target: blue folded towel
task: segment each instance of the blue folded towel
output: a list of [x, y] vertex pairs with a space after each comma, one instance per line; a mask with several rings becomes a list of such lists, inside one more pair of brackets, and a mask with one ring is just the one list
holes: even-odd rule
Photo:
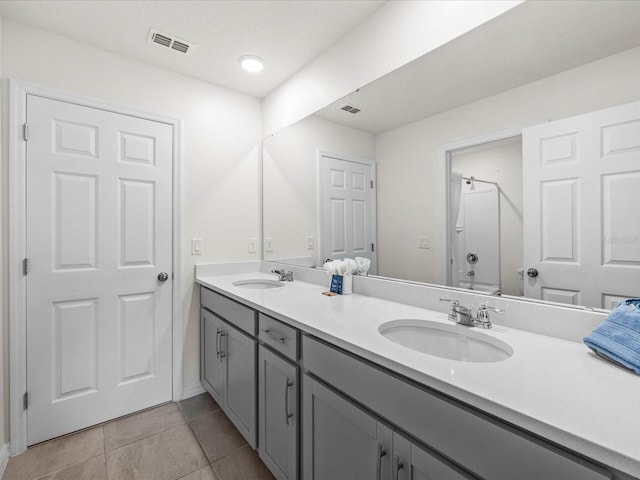
[[610, 315], [583, 340], [585, 344], [595, 352], [608, 358], [634, 371], [640, 376], [640, 299], [630, 299], [619, 303], [612, 311]]

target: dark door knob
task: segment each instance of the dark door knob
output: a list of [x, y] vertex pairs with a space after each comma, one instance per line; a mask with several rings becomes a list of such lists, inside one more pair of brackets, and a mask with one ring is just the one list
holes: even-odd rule
[[529, 268], [527, 271], [527, 276], [534, 278], [538, 276], [538, 270], [534, 268]]
[[157, 277], [160, 282], [165, 282], [167, 279], [168, 281], [169, 276], [167, 272], [160, 272]]

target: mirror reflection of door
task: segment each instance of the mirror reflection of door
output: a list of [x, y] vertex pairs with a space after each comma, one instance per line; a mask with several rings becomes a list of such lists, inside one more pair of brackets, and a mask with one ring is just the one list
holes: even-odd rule
[[[449, 235], [450, 243], [448, 247], [450, 258], [449, 285], [496, 294], [521, 296], [524, 289], [522, 271], [523, 266], [522, 207], [522, 139], [518, 136], [462, 148], [450, 152], [449, 173], [452, 184], [447, 209], [455, 218], [450, 219], [453, 227]], [[479, 260], [474, 264], [469, 263], [466, 258], [468, 253], [476, 253]], [[461, 173], [455, 180], [453, 172]]]
[[322, 260], [362, 257], [367, 258], [372, 262], [368, 273], [377, 274], [377, 265], [375, 249], [375, 195], [374, 184], [375, 168], [373, 164], [323, 152], [320, 157], [320, 212], [321, 256]]
[[529, 297], [557, 302], [610, 309], [623, 299], [636, 296], [640, 290], [640, 223], [636, 212], [640, 199], [640, 101], [629, 104], [535, 126], [523, 131], [524, 147], [525, 269], [534, 268], [539, 274], [525, 280], [525, 293]]

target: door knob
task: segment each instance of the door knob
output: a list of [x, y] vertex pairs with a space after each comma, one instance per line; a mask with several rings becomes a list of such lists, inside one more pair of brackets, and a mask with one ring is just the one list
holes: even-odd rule
[[478, 255], [475, 253], [471, 252], [466, 255], [467, 262], [474, 264], [478, 262]]
[[538, 270], [534, 268], [529, 268], [527, 271], [527, 276], [534, 278], [538, 276]]
[[165, 282], [167, 279], [168, 281], [169, 276], [167, 272], [160, 272], [157, 277], [160, 282]]

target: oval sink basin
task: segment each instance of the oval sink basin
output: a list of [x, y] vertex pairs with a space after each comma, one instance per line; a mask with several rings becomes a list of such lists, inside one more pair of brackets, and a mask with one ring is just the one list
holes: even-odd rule
[[489, 336], [463, 326], [415, 319], [417, 320], [396, 320], [387, 322], [379, 327], [379, 332], [388, 339], [398, 344], [416, 351], [446, 359], [464, 362], [497, 362], [507, 359], [513, 354], [513, 350], [508, 344]]
[[248, 279], [234, 282], [233, 281], [233, 285], [245, 288], [254, 289], [265, 289], [280, 288], [285, 284], [276, 280], [264, 279]]

